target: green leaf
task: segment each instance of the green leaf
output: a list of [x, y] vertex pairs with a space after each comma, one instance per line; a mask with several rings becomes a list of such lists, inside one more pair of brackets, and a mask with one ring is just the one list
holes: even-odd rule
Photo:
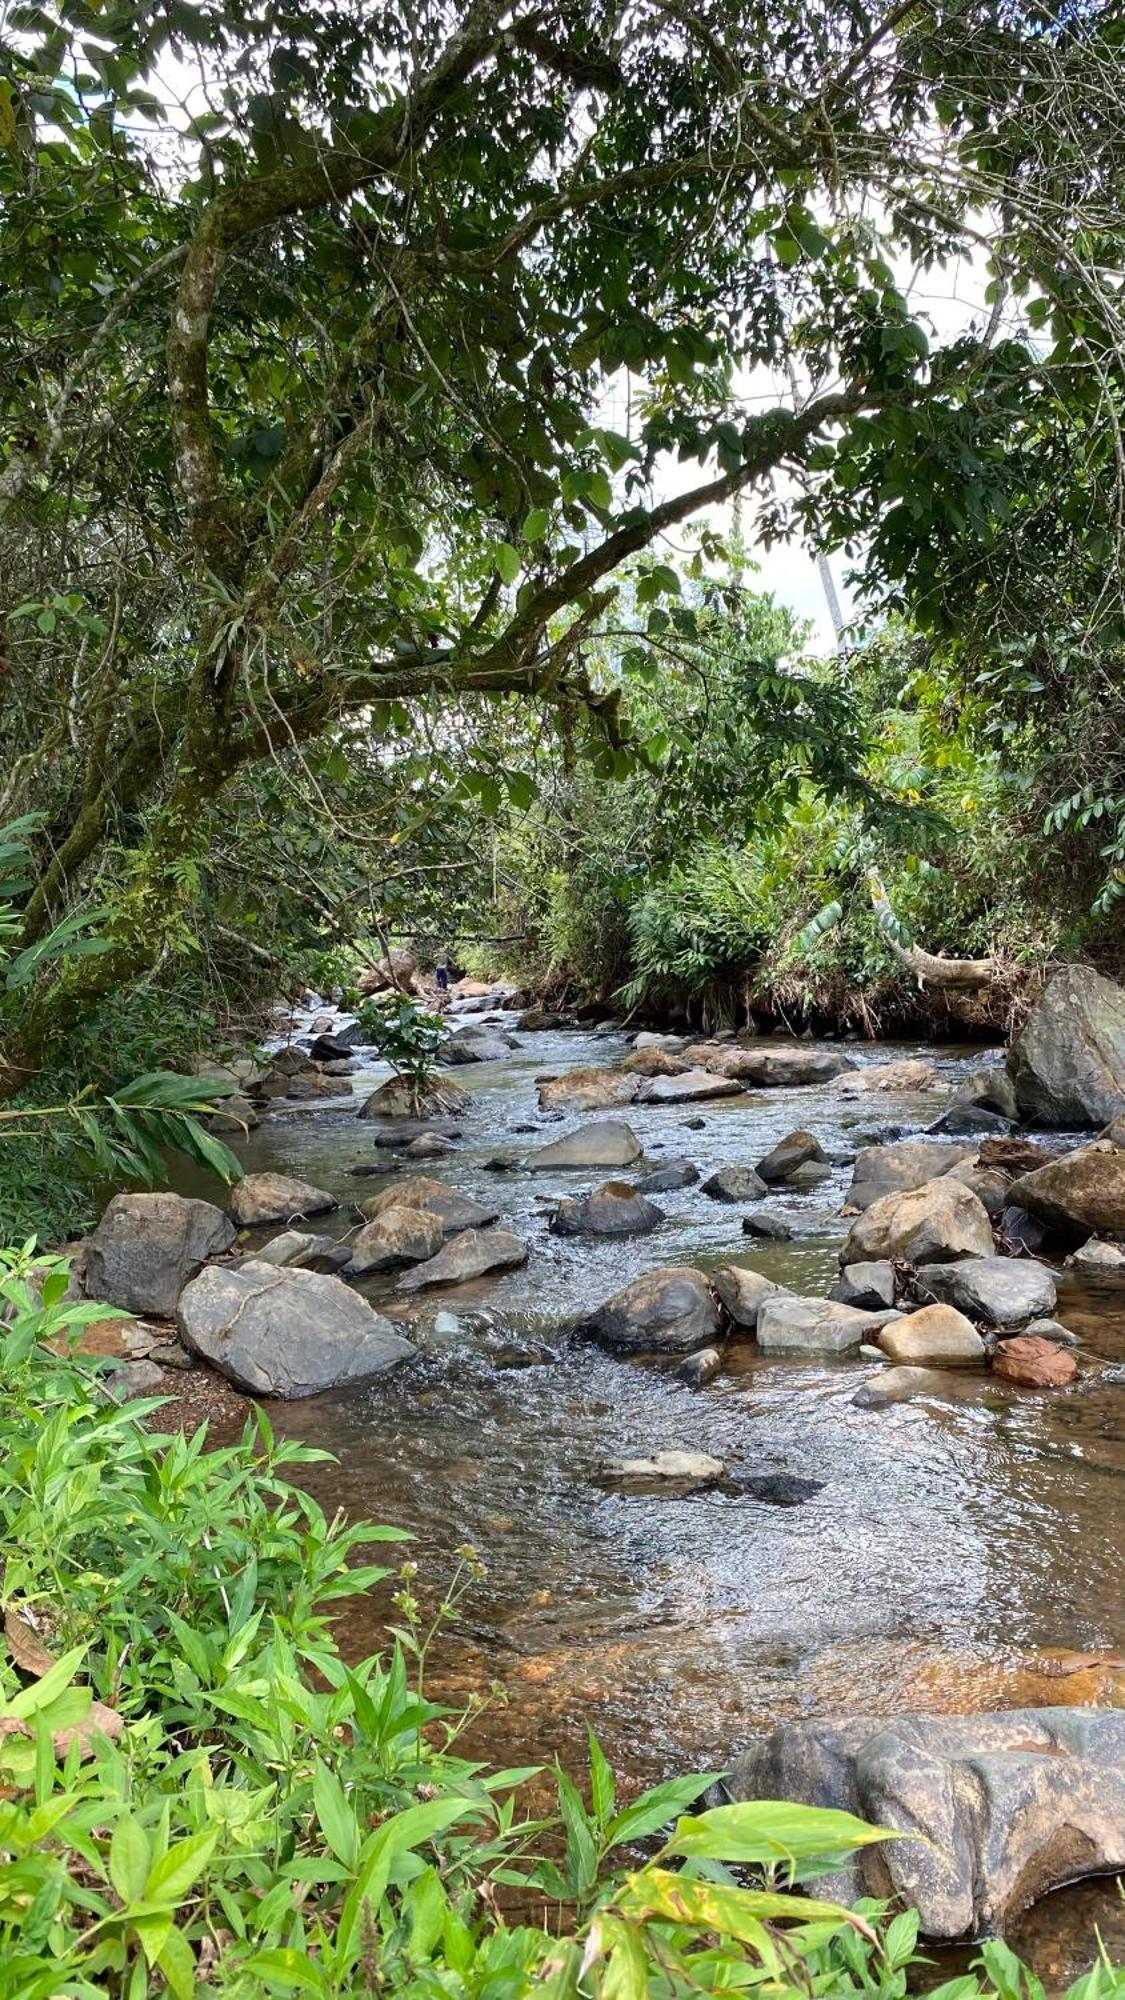
[[611, 1846], [642, 1839], [664, 1828], [689, 1805], [695, 1802], [718, 1779], [719, 1773], [676, 1778], [649, 1789], [614, 1818], [607, 1831]]
[[145, 1886], [146, 1899], [156, 1902], [178, 1902], [206, 1868], [219, 1838], [219, 1829], [208, 1829], [174, 1844], [151, 1868]]
[[522, 559], [517, 549], [506, 541], [495, 546], [493, 553], [495, 566], [503, 582], [508, 585], [514, 584], [522, 570]]
[[591, 1801], [594, 1815], [600, 1827], [605, 1828], [612, 1818], [615, 1806], [615, 1786], [614, 1775], [591, 1725], [587, 1722], [587, 1735], [589, 1756]]
[[333, 1854], [350, 1869], [355, 1869], [360, 1847], [360, 1832], [355, 1813], [336, 1774], [318, 1758], [313, 1773], [313, 1798], [320, 1827]]
[[547, 536], [550, 523], [550, 515], [546, 509], [538, 508], [530, 511], [523, 522], [522, 531], [523, 539], [530, 543], [540, 541]]
[[713, 1859], [729, 1862], [768, 1864], [779, 1860], [796, 1861], [849, 1854], [857, 1848], [885, 1840], [905, 1837], [891, 1829], [874, 1827], [845, 1811], [768, 1800], [742, 1802], [718, 1807], [699, 1817], [683, 1817], [665, 1851], [687, 1858]]
[[109, 1850], [108, 1865], [110, 1881], [124, 1905], [140, 1902], [143, 1897], [151, 1861], [150, 1843], [144, 1830], [136, 1818], [130, 1816], [120, 1819], [114, 1829]]
[[196, 1961], [191, 1946], [183, 1932], [172, 1926], [157, 1955], [157, 1962], [177, 2000], [192, 2000], [196, 1992]]

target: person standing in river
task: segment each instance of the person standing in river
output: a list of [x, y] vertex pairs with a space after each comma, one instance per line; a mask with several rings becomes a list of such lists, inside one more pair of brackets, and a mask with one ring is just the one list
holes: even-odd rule
[[438, 958], [436, 963], [435, 974], [438, 991], [439, 1005], [444, 1005], [448, 998], [450, 979], [447, 955], [443, 953]]

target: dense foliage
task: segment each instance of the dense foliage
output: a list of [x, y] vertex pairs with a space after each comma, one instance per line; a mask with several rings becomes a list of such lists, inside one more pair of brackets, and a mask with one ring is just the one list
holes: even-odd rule
[[[750, 6], [739, 0], [382, 5], [231, 10], [208, 1], [132, 7], [49, 0], [13, 11], [0, 80], [0, 283], [10, 307], [0, 334], [4, 792], [8, 811], [44, 814], [20, 921], [24, 946], [98, 901], [112, 949], [36, 980], [6, 1038], [9, 1083], [48, 1057], [103, 998], [253, 942], [255, 969], [368, 901], [376, 931], [402, 887], [396, 848], [434, 809], [521, 799], [529, 774], [505, 755], [508, 736], [551, 729], [600, 776], [621, 775], [637, 748], [627, 688], [596, 671], [605, 643], [664, 668], [668, 630], [690, 640], [694, 611], [679, 600], [677, 526], [745, 493], [750, 538], [796, 530], [866, 550], [874, 586], [921, 600], [935, 630], [958, 622], [972, 577], [984, 600], [1010, 586], [1004, 551], [1065, 535], [1080, 622], [1093, 570], [1115, 585], [1114, 426], [1120, 395], [1121, 12], [1098, 2], [1063, 12], [1005, 2]], [[991, 292], [986, 316], [932, 326], [906, 281], [911, 269], [948, 286], [965, 257]], [[1034, 633], [1032, 591], [1013, 596], [1017, 643]], [[429, 847], [415, 884], [460, 859]]]
[[[105, 1308], [65, 1305], [66, 1267], [6, 1254], [0, 1286], [7, 1327], [0, 1359], [0, 1514], [5, 1552], [5, 1653], [0, 1670], [0, 1918], [4, 1992], [13, 2000], [95, 1996], [312, 1994], [330, 2000], [376, 1992], [472, 2000], [529, 1994], [663, 2000], [733, 1987], [776, 1995], [902, 2000], [916, 1951], [917, 1921], [869, 1903], [852, 1912], [798, 1893], [801, 1881], [881, 1834], [845, 1813], [771, 1803], [727, 1805], [693, 1815], [709, 1778], [676, 1778], [625, 1804], [592, 1735], [586, 1798], [566, 1773], [555, 1773], [556, 1811], [528, 1813], [529, 1770], [488, 1771], [458, 1752], [461, 1717], [428, 1700], [419, 1676], [428, 1644], [409, 1562], [395, 1573], [362, 1557], [403, 1539], [390, 1529], [331, 1519], [287, 1477], [318, 1454], [275, 1441], [261, 1413], [236, 1445], [208, 1449], [205, 1433], [158, 1435], [146, 1428], [160, 1405], [108, 1400], [91, 1364], [55, 1351], [82, 1321]], [[939, 1988], [944, 2000], [1042, 2000], [1042, 1988], [998, 1941], [984, 1946], [979, 1969]], [[335, 1609], [395, 1584], [385, 1650], [355, 1663], [342, 1657], [331, 1628]], [[1072, 1989], [1071, 2000], [1104, 2000], [1125, 1990], [1125, 1978], [1101, 1962]], [[449, 1616], [478, 1562], [469, 1549], [437, 1617]]]

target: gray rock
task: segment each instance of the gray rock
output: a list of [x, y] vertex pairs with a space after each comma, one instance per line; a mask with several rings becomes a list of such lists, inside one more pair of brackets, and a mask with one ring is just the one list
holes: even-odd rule
[[1104, 1125], [1125, 1109], [1125, 990], [1087, 967], [1073, 965], [1057, 972], [1037, 999], [1008, 1057], [1008, 1068], [1021, 1115], [1030, 1122], [1049, 1127], [1066, 1128]]
[[848, 1209], [864, 1210], [886, 1195], [913, 1190], [946, 1173], [963, 1162], [974, 1159], [975, 1149], [966, 1145], [927, 1139], [910, 1139], [895, 1144], [866, 1147], [858, 1154], [846, 1198]]
[[447, 1235], [470, 1229], [484, 1228], [498, 1219], [499, 1210], [479, 1202], [438, 1178], [424, 1175], [408, 1175], [394, 1182], [392, 1186], [361, 1204], [361, 1212], [367, 1220], [374, 1220], [390, 1208], [407, 1208], [417, 1210], [436, 1217]]
[[656, 1452], [652, 1457], [615, 1461], [607, 1468], [614, 1477], [645, 1480], [654, 1479], [688, 1483], [694, 1486], [712, 1483], [723, 1475], [725, 1468], [723, 1461], [703, 1453], [672, 1449]]
[[[435, 1136], [454, 1142], [461, 1136], [461, 1128], [453, 1118], [436, 1118], [425, 1120], [402, 1119], [388, 1121], [383, 1129], [370, 1133], [369, 1138], [376, 1149], [384, 1151], [409, 1151], [410, 1146], [418, 1140]], [[380, 1160], [359, 1162], [348, 1170], [355, 1177], [387, 1172], [388, 1162]]]
[[734, 1046], [727, 1047], [712, 1043], [696, 1045], [686, 1051], [688, 1059], [716, 1073], [756, 1088], [794, 1088], [829, 1082], [839, 1075], [855, 1069], [855, 1064], [839, 1052], [781, 1047], [773, 1048]]
[[784, 1295], [782, 1288], [756, 1271], [737, 1264], [728, 1264], [717, 1268], [711, 1275], [712, 1288], [722, 1308], [736, 1327], [743, 1331], [752, 1332], [756, 1330], [761, 1309], [767, 1300]]
[[991, 1217], [998, 1217], [1006, 1207], [1011, 1181], [1011, 1176], [1000, 1170], [984, 1167], [969, 1160], [951, 1169], [948, 1178], [956, 1180], [973, 1191]]
[[684, 1158], [675, 1158], [641, 1176], [634, 1183], [638, 1192], [647, 1195], [666, 1193], [680, 1190], [699, 1182], [700, 1170], [690, 1161]]
[[126, 1363], [101, 1378], [101, 1385], [109, 1399], [116, 1403], [121, 1404], [137, 1399], [169, 1392], [161, 1365], [150, 1358], [141, 1358]]
[[481, 1027], [469, 1027], [458, 1030], [450, 1037], [441, 1052], [441, 1061], [451, 1065], [503, 1061], [507, 1059], [514, 1045], [510, 1037], [497, 1031], [491, 1031]]
[[435, 1257], [441, 1248], [444, 1237], [443, 1222], [435, 1213], [409, 1207], [391, 1205], [367, 1222], [351, 1242], [351, 1255], [346, 1267], [346, 1274], [353, 1277], [426, 1261]]
[[287, 1229], [254, 1252], [254, 1260], [279, 1268], [318, 1268], [330, 1270], [342, 1267], [348, 1260], [350, 1254], [347, 1247], [324, 1235]]
[[665, 1220], [664, 1212], [626, 1182], [608, 1181], [587, 1196], [564, 1198], [551, 1218], [549, 1226], [552, 1233], [560, 1235], [592, 1234], [609, 1236], [648, 1233]]
[[1061, 1345], [1070, 1346], [1079, 1345], [1079, 1336], [1052, 1317], [1043, 1317], [1029, 1322], [1024, 1330], [1029, 1337], [1051, 1340]]
[[454, 1142], [434, 1132], [426, 1132], [409, 1141], [403, 1149], [404, 1158], [414, 1161], [438, 1159], [448, 1156], [456, 1150]]
[[714, 1075], [700, 1069], [691, 1069], [673, 1076], [659, 1076], [643, 1080], [637, 1094], [637, 1102], [646, 1104], [674, 1106], [678, 1104], [742, 1095], [742, 1086], [737, 1080], [720, 1075]]
[[810, 1163], [824, 1163], [825, 1156], [819, 1142], [811, 1132], [799, 1129], [787, 1134], [757, 1165], [756, 1171], [760, 1179], [767, 1184], [789, 1181], [797, 1170]]
[[1125, 1246], [1092, 1238], [1066, 1258], [1064, 1267], [1080, 1277], [1097, 1280], [1125, 1280]]
[[210, 1266], [188, 1285], [179, 1300], [177, 1323], [183, 1343], [247, 1393], [290, 1400], [379, 1376], [414, 1355], [414, 1347], [340, 1278], [298, 1269], [282, 1269], [251, 1260], [236, 1268]]
[[722, 1364], [721, 1356], [717, 1348], [708, 1347], [686, 1357], [676, 1369], [676, 1378], [690, 1388], [699, 1388], [706, 1385], [720, 1373]]
[[842, 1354], [858, 1349], [869, 1332], [885, 1324], [885, 1314], [861, 1311], [826, 1299], [807, 1298], [785, 1293], [764, 1300], [758, 1315], [757, 1342], [763, 1352], [780, 1353]]
[[669, 1267], [647, 1272], [617, 1292], [576, 1329], [582, 1335], [609, 1349], [626, 1352], [685, 1352], [713, 1343], [720, 1330], [718, 1312], [703, 1274], [689, 1267]]
[[451, 1238], [437, 1255], [409, 1271], [398, 1283], [398, 1290], [411, 1292], [437, 1285], [462, 1283], [495, 1272], [518, 1267], [527, 1262], [528, 1246], [523, 1239], [509, 1231], [497, 1229], [485, 1231], [468, 1229]]
[[1020, 1206], [1063, 1235], [1117, 1234], [1125, 1231], [1125, 1151], [1106, 1140], [1095, 1140], [1014, 1181], [1009, 1191], [1012, 1203]]
[[731, 1204], [739, 1204], [762, 1197], [767, 1193], [766, 1186], [753, 1167], [743, 1164], [731, 1164], [718, 1170], [702, 1183], [702, 1193], [715, 1200]]
[[848, 1265], [842, 1270], [840, 1278], [829, 1288], [828, 1298], [856, 1308], [879, 1310], [894, 1307], [896, 1286], [893, 1265], [885, 1259]]
[[928, 1132], [937, 1135], [961, 1136], [979, 1133], [1002, 1136], [1010, 1132], [1012, 1121], [982, 1106], [953, 1102], [944, 1113], [927, 1128]]
[[796, 1193], [808, 1193], [822, 1185], [830, 1176], [831, 1169], [828, 1164], [810, 1160], [795, 1168], [789, 1175], [785, 1183], [786, 1187]]
[[1028, 1320], [1053, 1313], [1057, 1295], [1054, 1277], [1046, 1267], [1029, 1259], [987, 1256], [964, 1259], [953, 1263], [928, 1265], [918, 1274], [917, 1291], [921, 1298], [950, 1304], [974, 1321], [993, 1326], [1008, 1327], [1024, 1325]]
[[683, 1050], [688, 1045], [688, 1037], [674, 1034], [648, 1031], [640, 1031], [633, 1037], [632, 1048], [638, 1051], [653, 1049], [663, 1050], [675, 1054]]
[[87, 1245], [85, 1286], [87, 1297], [134, 1312], [171, 1316], [182, 1290], [209, 1258], [222, 1254], [233, 1243], [235, 1232], [228, 1218], [212, 1203], [163, 1192], [115, 1195], [111, 1200]]
[[918, 1909], [924, 1935], [937, 1941], [1003, 1931], [1028, 1903], [1075, 1876], [1115, 1871], [1125, 1864], [1125, 1712], [1063, 1707], [958, 1715], [900, 1715], [892, 1721], [862, 1716], [786, 1724], [739, 1755], [728, 1782], [734, 1799], [780, 1799], [845, 1810], [873, 1823], [921, 1836], [861, 1849], [844, 1871], [807, 1885], [811, 1892], [853, 1903], [862, 1896], [891, 1897]]
[[852, 1096], [879, 1092], [912, 1093], [931, 1089], [936, 1081], [936, 1072], [932, 1063], [924, 1058], [899, 1058], [884, 1063], [863, 1065], [841, 1081], [840, 1087], [842, 1094]]
[[1026, 1252], [1034, 1256], [1047, 1242], [1048, 1232], [1045, 1225], [1022, 1208], [1006, 1203], [997, 1220], [998, 1233], [1015, 1252]]
[[309, 1050], [310, 1059], [314, 1062], [324, 1064], [339, 1062], [350, 1062], [352, 1058], [352, 1045], [341, 1037], [330, 1033], [320, 1033], [315, 1036]]
[[952, 1105], [987, 1110], [1011, 1123], [1018, 1122], [1019, 1110], [1014, 1086], [1006, 1067], [1001, 1065], [982, 1065], [975, 1069], [958, 1084], [952, 1099]]
[[251, 1227], [329, 1211], [339, 1206], [336, 1196], [304, 1181], [278, 1173], [265, 1172], [246, 1175], [232, 1190], [229, 1210], [239, 1227]]
[[249, 1098], [241, 1093], [234, 1093], [222, 1100], [221, 1105], [206, 1121], [208, 1128], [221, 1135], [247, 1132], [254, 1129], [260, 1122], [258, 1112]]
[[763, 1239], [777, 1241], [786, 1241], [792, 1237], [792, 1229], [787, 1219], [776, 1211], [763, 1209], [742, 1218], [742, 1232]]
[[841, 1254], [841, 1267], [857, 1262], [901, 1259], [916, 1264], [951, 1261], [965, 1256], [991, 1256], [994, 1247], [991, 1221], [975, 1193], [945, 1175], [906, 1192], [885, 1195], [871, 1205], [853, 1222]]
[[631, 1128], [621, 1120], [605, 1120], [592, 1123], [536, 1150], [527, 1159], [527, 1167], [533, 1171], [626, 1167], [642, 1156], [642, 1148]]

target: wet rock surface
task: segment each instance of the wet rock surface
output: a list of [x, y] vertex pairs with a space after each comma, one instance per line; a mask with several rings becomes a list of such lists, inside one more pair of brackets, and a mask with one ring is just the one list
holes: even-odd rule
[[1006, 1327], [1021, 1325], [1034, 1318], [1054, 1313], [1058, 1289], [1050, 1269], [1031, 1260], [989, 1256], [965, 1259], [951, 1264], [926, 1266], [916, 1282], [919, 1298], [945, 1302], [982, 1324]]
[[248, 1394], [284, 1399], [303, 1398], [382, 1375], [413, 1356], [412, 1345], [339, 1278], [297, 1269], [282, 1270], [250, 1260], [237, 1268], [209, 1266], [184, 1289], [177, 1310], [177, 1327], [184, 1344]]
[[841, 1254], [842, 1264], [899, 1259], [918, 1265], [970, 1257], [988, 1257], [993, 1251], [993, 1232], [987, 1212], [974, 1192], [948, 1177], [941, 1177], [903, 1194], [888, 1194], [875, 1201], [852, 1225]]
[[1125, 1863], [1125, 1714], [1044, 1707], [973, 1716], [901, 1715], [893, 1720], [859, 1716], [786, 1725], [738, 1756], [729, 1783], [735, 1798], [779, 1798], [847, 1810], [878, 1824], [925, 1836], [864, 1849], [844, 1872], [820, 1881], [818, 1892], [853, 1901], [862, 1895], [895, 1895], [919, 1910], [923, 1935], [948, 1941], [997, 1929], [1058, 1882]]
[[207, 1260], [225, 1252], [233, 1242], [235, 1233], [228, 1218], [214, 1204], [165, 1192], [114, 1195], [87, 1245], [85, 1273], [86, 1296], [134, 1312], [170, 1316], [185, 1285], [196, 1275]]
[[613, 1295], [577, 1328], [579, 1335], [608, 1348], [623, 1352], [650, 1353], [686, 1351], [710, 1343], [719, 1331], [718, 1313], [705, 1279], [696, 1269], [672, 1267], [646, 1273]]

